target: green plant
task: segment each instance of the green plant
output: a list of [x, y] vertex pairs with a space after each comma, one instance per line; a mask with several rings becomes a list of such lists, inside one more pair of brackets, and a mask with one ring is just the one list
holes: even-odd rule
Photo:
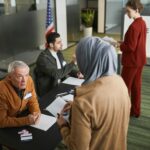
[[95, 11], [94, 9], [86, 9], [82, 11], [81, 14], [81, 18], [82, 24], [86, 27], [92, 27], [94, 21]]

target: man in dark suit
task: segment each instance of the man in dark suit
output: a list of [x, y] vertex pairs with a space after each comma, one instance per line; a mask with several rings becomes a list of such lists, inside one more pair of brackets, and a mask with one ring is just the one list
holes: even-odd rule
[[67, 75], [71, 73], [73, 77], [74, 76], [77, 76], [78, 73], [77, 72], [75, 62], [76, 64], [76, 60], [75, 57], [73, 57], [71, 62], [67, 64], [66, 61], [65, 61], [61, 51], [62, 49], [62, 41], [59, 34], [55, 32], [51, 32], [53, 33], [48, 34], [46, 38], [47, 42], [47, 49], [42, 52], [41, 53], [38, 58], [36, 64], [35, 72], [37, 91], [38, 95], [41, 96], [45, 95], [45, 94], [60, 83]]

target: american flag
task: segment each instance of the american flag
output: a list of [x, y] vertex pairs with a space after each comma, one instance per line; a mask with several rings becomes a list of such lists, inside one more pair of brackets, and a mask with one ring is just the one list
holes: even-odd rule
[[48, 34], [55, 31], [53, 19], [51, 7], [51, 1], [49, 0], [47, 0], [47, 11], [46, 24], [46, 31], [45, 35], [49, 35]]

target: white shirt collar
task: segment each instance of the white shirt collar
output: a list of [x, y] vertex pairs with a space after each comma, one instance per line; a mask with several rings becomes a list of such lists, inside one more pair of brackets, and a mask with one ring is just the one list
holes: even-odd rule
[[61, 64], [57, 54], [58, 53], [53, 50], [49, 50], [54, 58], [56, 59], [57, 67], [59, 69], [61, 69]]
[[54, 57], [58, 56], [57, 55], [57, 52], [56, 51], [49, 49], [51, 50], [49, 50]]

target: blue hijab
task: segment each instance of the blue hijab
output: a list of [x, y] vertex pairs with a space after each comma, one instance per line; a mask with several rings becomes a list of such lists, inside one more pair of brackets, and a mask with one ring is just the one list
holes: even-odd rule
[[82, 39], [81, 39], [77, 46], [76, 51], [77, 62], [79, 69], [84, 76], [85, 80], [86, 81], [82, 84], [88, 83], [97, 79], [98, 78], [105, 76], [110, 76], [117, 73], [117, 56], [116, 51], [114, 47], [108, 43], [107, 43], [100, 38], [98, 37], [86, 37]]

